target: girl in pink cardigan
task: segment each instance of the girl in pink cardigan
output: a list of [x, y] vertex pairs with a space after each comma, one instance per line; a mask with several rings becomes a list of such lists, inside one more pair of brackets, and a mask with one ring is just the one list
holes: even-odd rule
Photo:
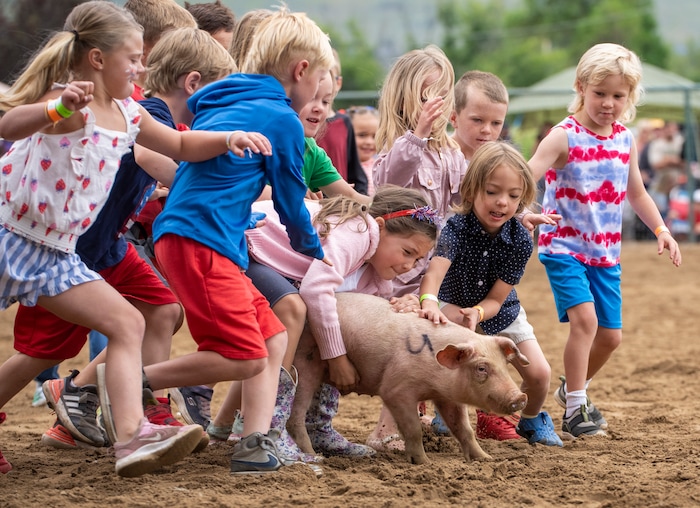
[[[322, 359], [328, 360], [331, 384], [322, 386], [318, 404], [309, 411], [309, 434], [318, 454], [367, 455], [373, 453], [371, 449], [350, 443], [331, 427], [331, 420], [337, 411], [339, 391], [351, 391], [358, 380], [358, 374], [347, 357], [337, 315], [335, 293], [341, 291], [361, 292], [389, 298], [392, 292], [392, 279], [410, 270], [434, 247], [441, 218], [429, 207], [419, 191], [392, 186], [379, 187], [370, 207], [343, 196], [317, 201], [305, 201], [318, 232], [325, 255], [330, 264], [299, 254], [291, 247], [285, 229], [274, 210], [272, 202], [264, 201], [254, 203], [252, 211], [266, 214], [266, 224], [246, 232], [251, 261], [269, 268], [270, 284], [288, 284], [287, 291], [297, 291], [307, 309], [307, 319], [318, 344]], [[231, 408], [225, 401], [212, 425], [232, 421]], [[293, 395], [286, 403], [291, 410]], [[286, 390], [296, 390], [294, 384]], [[280, 287], [272, 292], [281, 293]], [[366, 449], [362, 454], [358, 447]], [[255, 283], [261, 287], [257, 277]]]

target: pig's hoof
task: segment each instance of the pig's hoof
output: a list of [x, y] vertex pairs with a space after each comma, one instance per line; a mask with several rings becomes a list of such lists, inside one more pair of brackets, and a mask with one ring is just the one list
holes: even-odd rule
[[405, 443], [399, 434], [394, 434], [381, 438], [367, 439], [366, 444], [375, 450], [381, 452], [396, 451], [400, 452], [405, 450]]

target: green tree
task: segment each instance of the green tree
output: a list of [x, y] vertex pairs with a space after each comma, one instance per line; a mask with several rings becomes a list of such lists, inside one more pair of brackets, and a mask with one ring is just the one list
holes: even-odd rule
[[0, 81], [7, 83], [12, 81], [21, 71], [29, 58], [41, 45], [50, 33], [61, 29], [67, 16], [74, 7], [86, 0], [0, 0], [0, 29], [3, 36], [0, 40], [0, 52], [3, 56], [3, 65], [0, 71]]
[[465, 3], [457, 0], [441, 0], [438, 6], [438, 19], [444, 30], [442, 47], [453, 63], [457, 76], [469, 69], [479, 69], [495, 73], [510, 87], [528, 86], [559, 70], [575, 64], [583, 53], [591, 46], [600, 42], [617, 42], [638, 53], [644, 61], [663, 67], [667, 64], [669, 50], [658, 35], [653, 10], [652, 0], [581, 0], [574, 2], [563, 2], [559, 0], [525, 0], [520, 7], [506, 8], [502, 0], [481, 1], [471, 0]]
[[[343, 34], [331, 27], [322, 27], [328, 33], [331, 39], [331, 43], [338, 53], [340, 58], [343, 80], [343, 90], [350, 91], [370, 91], [379, 90], [383, 80], [384, 72], [383, 67], [375, 56], [374, 49], [367, 41], [356, 20], [352, 19], [346, 25], [345, 33]], [[351, 98], [346, 105], [343, 101], [339, 101], [338, 107], [347, 107], [351, 101], [355, 103], [358, 101]], [[365, 103], [371, 103], [374, 99], [367, 99]]]

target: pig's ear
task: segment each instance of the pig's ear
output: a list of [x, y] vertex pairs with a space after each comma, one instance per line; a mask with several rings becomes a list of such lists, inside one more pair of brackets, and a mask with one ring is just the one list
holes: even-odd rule
[[436, 354], [436, 359], [441, 365], [450, 369], [458, 369], [461, 365], [475, 354], [475, 350], [472, 346], [465, 344], [458, 345], [448, 345]]
[[514, 364], [516, 359], [520, 365], [525, 366], [529, 365], [530, 363], [526, 356], [521, 353], [518, 348], [513, 341], [505, 337], [494, 337], [497, 341], [499, 346], [503, 352], [505, 356], [507, 361]]

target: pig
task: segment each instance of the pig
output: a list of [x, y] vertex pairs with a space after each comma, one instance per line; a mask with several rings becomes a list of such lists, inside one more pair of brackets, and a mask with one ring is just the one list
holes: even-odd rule
[[[413, 313], [395, 313], [387, 300], [374, 296], [356, 293], [337, 293], [336, 297], [339, 320], [348, 357], [358, 371], [360, 381], [352, 390], [359, 394], [379, 395], [394, 418], [405, 441], [405, 451], [408, 461], [419, 465], [427, 461], [422, 439], [422, 428], [417, 409], [418, 402], [432, 400], [453, 435], [459, 442], [466, 461], [491, 458], [478, 444], [468, 419], [467, 405], [472, 405], [489, 412], [504, 415], [522, 410], [527, 402], [527, 395], [518, 388], [507, 371], [507, 362], [517, 361], [524, 366], [529, 363], [512, 341], [504, 337], [485, 336], [453, 323], [438, 325]], [[298, 385], [292, 411], [286, 427], [303, 452], [314, 453], [305, 426], [305, 416], [314, 394], [327, 375], [327, 364], [320, 359], [318, 348], [307, 326], [298, 345], [294, 362], [298, 370]]]

